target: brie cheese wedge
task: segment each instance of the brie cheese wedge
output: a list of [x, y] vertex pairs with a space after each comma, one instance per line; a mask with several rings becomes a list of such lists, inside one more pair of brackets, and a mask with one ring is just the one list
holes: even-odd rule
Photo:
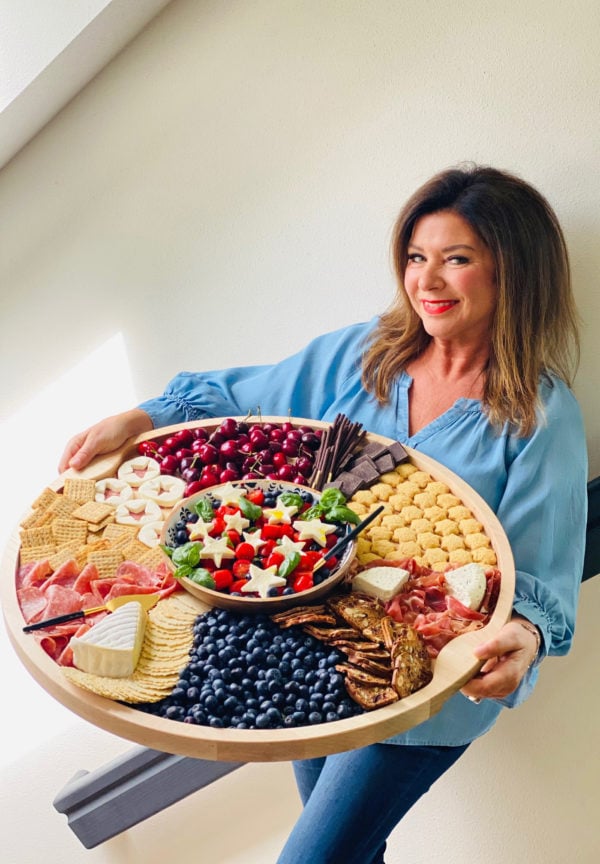
[[478, 610], [486, 593], [487, 584], [484, 566], [477, 563], [470, 563], [453, 570], [449, 570], [444, 574], [448, 593], [453, 596], [466, 607], [472, 610]]
[[352, 582], [353, 590], [367, 594], [385, 602], [389, 600], [401, 591], [409, 577], [409, 572], [402, 568], [382, 565], [364, 570], [356, 574]]
[[136, 601], [131, 601], [118, 608], [79, 637], [73, 636], [70, 642], [73, 653], [73, 662], [76, 668], [88, 673], [108, 677], [126, 677], [132, 674], [138, 662], [142, 646], [147, 616], [140, 603]]

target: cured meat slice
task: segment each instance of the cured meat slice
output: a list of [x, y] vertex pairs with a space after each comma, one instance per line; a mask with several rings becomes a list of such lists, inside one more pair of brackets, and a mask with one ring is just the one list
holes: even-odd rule
[[47, 597], [41, 589], [33, 585], [17, 589], [17, 597], [25, 622], [28, 624], [41, 619], [44, 610], [47, 604]]

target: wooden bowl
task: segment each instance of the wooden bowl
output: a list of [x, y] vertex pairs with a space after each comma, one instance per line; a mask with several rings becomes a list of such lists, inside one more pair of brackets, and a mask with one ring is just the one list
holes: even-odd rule
[[[181, 578], [180, 583], [188, 592], [209, 605], [244, 613], [253, 612], [265, 612], [269, 614], [301, 604], [313, 603], [323, 597], [343, 580], [349, 569], [355, 554], [356, 542], [351, 540], [346, 548], [338, 565], [327, 579], [300, 593], [268, 597], [235, 595], [205, 587], [188, 578]], [[161, 545], [174, 546], [175, 526], [181, 519], [184, 512], [194, 512], [196, 503], [203, 498], [207, 498], [217, 506], [220, 501], [219, 493], [223, 485], [208, 488], [188, 498], [182, 500], [173, 510], [165, 522], [161, 535]], [[286, 481], [253, 480], [249, 481], [235, 481], [228, 485], [242, 489], [260, 489], [267, 494], [278, 494], [289, 492], [309, 493], [315, 503], [320, 500], [321, 493], [316, 490]], [[176, 570], [169, 555], [165, 553], [165, 559], [172, 570]]]

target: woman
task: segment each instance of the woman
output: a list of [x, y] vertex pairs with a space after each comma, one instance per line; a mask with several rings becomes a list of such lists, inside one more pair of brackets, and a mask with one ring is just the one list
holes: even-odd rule
[[579, 409], [569, 388], [578, 353], [577, 324], [564, 237], [553, 211], [539, 193], [517, 177], [486, 167], [446, 170], [416, 191], [396, 221], [392, 249], [399, 289], [393, 306], [379, 318], [322, 336], [294, 356], [274, 366], [250, 367], [200, 374], [182, 373], [171, 381], [163, 395], [131, 411], [106, 420], [75, 437], [67, 446], [59, 469], [83, 467], [95, 455], [119, 447], [127, 437], [161, 426], [213, 416], [243, 415], [259, 406], [263, 413], [333, 420], [339, 411], [371, 431], [398, 440], [437, 459], [470, 483], [496, 512], [511, 543], [517, 571], [513, 619], [476, 651], [483, 669], [430, 720], [383, 743], [326, 758], [300, 762], [294, 766], [304, 809], [279, 859], [280, 863], [305, 862], [382, 863], [386, 838], [408, 809], [475, 739], [490, 729], [504, 706], [520, 704], [534, 688], [539, 663], [546, 654], [565, 654], [571, 644], [584, 548], [587, 468], [585, 441]]

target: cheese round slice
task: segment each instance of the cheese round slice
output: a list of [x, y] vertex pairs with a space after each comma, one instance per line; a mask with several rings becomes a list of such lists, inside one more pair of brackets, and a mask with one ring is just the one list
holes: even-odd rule
[[92, 627], [80, 637], [73, 636], [69, 642], [72, 649], [74, 666], [82, 671], [100, 676], [117, 678], [126, 677], [132, 674], [138, 662], [142, 646], [147, 616], [140, 603], [136, 601], [130, 601], [117, 609]]
[[138, 487], [148, 480], [160, 476], [160, 465], [157, 460], [146, 456], [138, 456], [124, 462], [120, 466], [117, 472], [118, 478], [125, 481], [134, 487]]
[[162, 519], [162, 512], [159, 506], [155, 502], [144, 499], [132, 499], [121, 504], [116, 508], [115, 515], [115, 521], [120, 524], [139, 526]]
[[124, 480], [116, 478], [105, 478], [96, 482], [95, 489], [95, 502], [104, 503], [116, 506], [132, 498], [134, 494], [134, 490], [132, 486]]
[[156, 502], [159, 506], [164, 507], [173, 506], [183, 498], [186, 482], [181, 478], [168, 475], [163, 475], [144, 481], [139, 487], [137, 491], [139, 496]]

